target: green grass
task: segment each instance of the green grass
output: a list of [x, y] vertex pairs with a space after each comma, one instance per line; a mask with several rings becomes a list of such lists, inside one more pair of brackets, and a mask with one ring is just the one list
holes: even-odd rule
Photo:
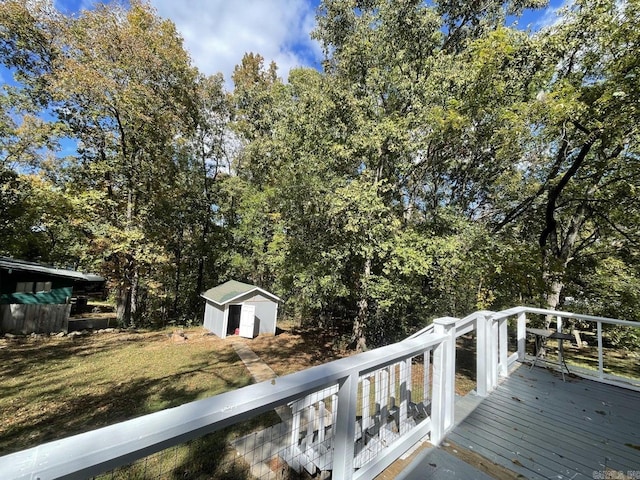
[[[163, 331], [147, 332], [97, 333], [81, 337], [22, 337], [14, 339], [0, 338], [0, 455], [3, 455], [163, 409], [245, 386], [253, 382], [229, 341], [203, 334], [204, 330], [199, 327], [183, 330], [189, 340], [176, 342], [171, 338], [172, 328]], [[230, 441], [281, 421], [275, 412], [269, 412], [252, 419], [184, 444], [162, 451], [106, 474], [103, 478], [174, 479], [236, 479], [247, 478], [249, 466], [231, 445]], [[332, 348], [332, 336], [292, 329], [275, 336], [261, 336], [252, 340], [242, 340], [279, 374], [283, 375], [338, 358], [344, 354]], [[284, 478], [297, 478], [288, 473]]]
[[[204, 333], [202, 327], [183, 330], [189, 340], [176, 342], [171, 337], [172, 329], [150, 332], [97, 333], [77, 338], [48, 336], [0, 339], [0, 456], [9, 453], [160, 410], [242, 387], [252, 383], [247, 371], [228, 341]], [[158, 453], [108, 474], [104, 478], [176, 479], [195, 478], [230, 479], [247, 478], [248, 466], [231, 445], [232, 440], [280, 421], [273, 411], [251, 420]], [[320, 329], [307, 331], [281, 324], [286, 329], [276, 336], [261, 336], [252, 340], [245, 340], [252, 350], [280, 376], [339, 358], [350, 353], [335, 348], [335, 337]], [[413, 365], [413, 375], [421, 382], [421, 364]], [[290, 471], [285, 478], [297, 478]]]
[[120, 333], [94, 334], [83, 337], [55, 337], [25, 338], [0, 341], [0, 456], [46, 442], [242, 387], [252, 383], [248, 373], [230, 345], [214, 337], [202, 335], [202, 329], [185, 330], [189, 340], [177, 343], [170, 338], [171, 330], [147, 333]]
[[[636, 351], [631, 351], [621, 348], [603, 348], [603, 361], [604, 373], [632, 379], [640, 379], [640, 354]], [[579, 348], [565, 348], [565, 359], [569, 365], [575, 365], [584, 368], [596, 371], [598, 370], [598, 354], [597, 347], [590, 346]]]

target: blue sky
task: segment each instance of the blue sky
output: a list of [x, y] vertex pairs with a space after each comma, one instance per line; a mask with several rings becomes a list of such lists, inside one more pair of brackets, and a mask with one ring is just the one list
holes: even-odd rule
[[[149, 0], [160, 16], [172, 20], [183, 38], [185, 47], [199, 70], [208, 76], [219, 72], [224, 75], [227, 88], [232, 90], [231, 74], [246, 52], [260, 53], [267, 62], [275, 61], [279, 68], [279, 75], [286, 81], [290, 69], [300, 66], [319, 67], [322, 56], [320, 45], [309, 37], [315, 25], [315, 12], [321, 0]], [[556, 10], [569, 0], [551, 0], [549, 7], [545, 11], [527, 12], [518, 21], [519, 27], [537, 29], [556, 22]], [[52, 2], [58, 10], [66, 14], [73, 14], [93, 6], [95, 0], [31, 0], [36, 1]], [[75, 143], [65, 139], [62, 143], [62, 152], [58, 152], [58, 156], [75, 153]], [[4, 67], [0, 67], [0, 83], [12, 83], [11, 75]]]
[[[230, 80], [234, 66], [239, 63], [245, 52], [260, 53], [268, 62], [275, 61], [279, 68], [279, 75], [286, 80], [289, 70], [297, 66], [318, 66], [321, 59], [320, 45], [308, 37], [315, 24], [315, 13], [320, 0], [151, 0], [159, 15], [172, 20], [183, 37], [185, 45], [197, 67], [205, 74], [223, 73], [228, 88], [232, 87]], [[530, 25], [535, 29], [555, 21], [555, 11], [565, 0], [551, 0], [549, 8], [543, 12], [528, 12], [518, 21], [522, 29]], [[90, 8], [94, 0], [52, 0], [56, 7], [66, 13], [76, 12], [83, 8]]]
[[[150, 0], [153, 6], [161, 17], [172, 20], [183, 38], [185, 46], [199, 70], [206, 74], [223, 73], [228, 88], [231, 87], [231, 74], [246, 52], [260, 53], [268, 63], [273, 60], [278, 65], [280, 76], [286, 79], [290, 69], [299, 66], [317, 66], [321, 57], [320, 45], [310, 39], [309, 34], [315, 24], [315, 13], [320, 0]], [[57, 9], [65, 13], [73, 13], [93, 5], [94, 0], [52, 0]]]

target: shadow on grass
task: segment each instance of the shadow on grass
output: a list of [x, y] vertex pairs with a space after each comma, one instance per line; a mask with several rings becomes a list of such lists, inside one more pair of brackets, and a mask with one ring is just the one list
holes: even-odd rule
[[[633, 379], [640, 379], [640, 365], [638, 353], [624, 349], [603, 348], [603, 365], [605, 373]], [[572, 346], [564, 349], [565, 358], [568, 363], [595, 371], [598, 371], [598, 352], [597, 347], [584, 347], [579, 348]]]
[[277, 336], [260, 336], [252, 340], [248, 340], [245, 344], [280, 376], [317, 365], [327, 363], [343, 357], [348, 353], [337, 350], [334, 345], [335, 336], [322, 329], [302, 329], [282, 330]]
[[63, 361], [71, 357], [88, 357], [114, 348], [113, 343], [144, 343], [166, 337], [166, 333], [159, 333], [151, 335], [121, 334], [110, 336], [108, 340], [102, 341], [107, 337], [97, 334], [90, 334], [85, 336], [67, 337], [62, 338], [43, 336], [33, 339], [29, 337], [19, 337], [8, 341], [5, 348], [0, 349], [0, 377], [17, 377], [33, 368], [47, 363]]
[[0, 377], [17, 377], [37, 366], [47, 363], [63, 361], [70, 357], [77, 357], [90, 355], [112, 348], [106, 345], [99, 346], [88, 337], [82, 337], [58, 339], [53, 339], [46, 337], [36, 340], [27, 337], [12, 340], [7, 344], [6, 348], [0, 349]]
[[[64, 384], [56, 383], [54, 369], [52, 374], [35, 380], [41, 384], [41, 391], [48, 397], [55, 397], [56, 401], [37, 412], [27, 412], [24, 420], [0, 429], [0, 455], [116, 423], [166, 408], [177, 406], [202, 397], [211, 387], [197, 384], [201, 378], [198, 374], [217, 379], [221, 392], [236, 389], [251, 383], [249, 378], [238, 373], [239, 360], [233, 349], [216, 347], [210, 351], [196, 354], [178, 373], [150, 379], [138, 378], [120, 383], [100, 383], [98, 391], [85, 393], [92, 380], [88, 378], [74, 382], [80, 394], [69, 395]], [[250, 420], [141, 460], [110, 474], [106, 478], [199, 478], [233, 479], [248, 478], [249, 467], [230, 444], [234, 439], [278, 423], [280, 419], [272, 410]], [[92, 354], [106, 353], [125, 342], [149, 342], [149, 336], [124, 335], [114, 340], [105, 340], [103, 344], [92, 341], [96, 336], [60, 339], [54, 338], [15, 340], [11, 342], [10, 348], [0, 349], [0, 374], [2, 378], [24, 379], [29, 382], [31, 373], [44, 365], [62, 364], [71, 357], [90, 363]], [[246, 343], [269, 363], [274, 362], [286, 369], [295, 362], [294, 370], [340, 358], [331, 347], [332, 337], [315, 332], [301, 335], [283, 331], [280, 335]], [[0, 394], [11, 393], [18, 399], [5, 409], [5, 414], [10, 414], [13, 407], [17, 412], [28, 400], [20, 400], [21, 380], [4, 389]], [[284, 471], [285, 467], [276, 462], [273, 467], [279, 471], [279, 478], [300, 478]], [[118, 365], [105, 364], [104, 368], [117, 369]], [[189, 348], [187, 343], [173, 348]], [[178, 377], [188, 382], [178, 385]], [[166, 333], [157, 333], [159, 337], [166, 337]], [[296, 361], [303, 355], [305, 360]]]
[[[0, 454], [5, 454], [28, 447], [124, 421], [150, 412], [147, 401], [150, 393], [155, 390], [163, 383], [163, 379], [149, 381], [134, 381], [123, 385], [113, 386], [108, 393], [100, 395], [85, 394], [66, 399], [55, 408], [51, 408], [37, 418], [25, 423], [19, 423], [4, 431], [0, 443]], [[193, 390], [177, 389], [169, 387], [169, 391], [160, 393], [173, 396], [173, 401], [176, 405], [194, 400], [204, 389]]]
[[[12, 423], [6, 422], [0, 429], [0, 456], [47, 442], [92, 430], [167, 408], [178, 406], [203, 397], [215, 385], [219, 391], [213, 394], [236, 389], [250, 384], [249, 377], [238, 375], [233, 365], [238, 362], [237, 356], [230, 350], [216, 352], [215, 364], [204, 352], [201, 360], [190, 365], [184, 370], [157, 378], [145, 379], [134, 379], [125, 382], [102, 385], [99, 392], [70, 394], [68, 386], [55, 384], [45, 390], [41, 399], [37, 399], [15, 396], [21, 400], [11, 402], [14, 412], [5, 407], [4, 415], [22, 416], [21, 420]], [[38, 364], [37, 358], [52, 362], [58, 354], [63, 357], [68, 355], [61, 345], [52, 345], [51, 349], [43, 348], [38, 358], [36, 348], [23, 348], [20, 353], [31, 352], [34, 356], [25, 360], [29, 364]], [[180, 385], [188, 376], [203, 372], [213, 380], [207, 385]], [[76, 391], [85, 392], [92, 388], [91, 379], [75, 384]], [[70, 351], [77, 352], [75, 346], [71, 345]], [[115, 364], [104, 368], [118, 368]]]
[[[264, 429], [280, 421], [275, 412], [271, 411], [246, 421], [146, 457], [135, 462], [99, 476], [98, 479], [166, 479], [170, 480], [199, 479], [236, 480], [252, 478], [250, 466], [232, 445], [233, 441], [249, 433]], [[290, 470], [286, 464], [275, 457], [267, 468], [272, 467], [276, 478], [283, 480], [305, 478]]]

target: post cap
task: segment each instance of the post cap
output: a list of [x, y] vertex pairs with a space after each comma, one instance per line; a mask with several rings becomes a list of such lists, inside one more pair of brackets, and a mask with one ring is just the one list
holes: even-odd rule
[[447, 326], [452, 325], [459, 321], [459, 319], [454, 317], [442, 317], [434, 319], [433, 323], [439, 325]]

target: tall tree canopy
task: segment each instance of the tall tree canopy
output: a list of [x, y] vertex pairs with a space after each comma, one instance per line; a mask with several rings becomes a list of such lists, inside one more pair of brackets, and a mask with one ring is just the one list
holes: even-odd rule
[[[577, 0], [562, 11], [556, 23], [539, 31], [524, 31], [511, 20], [527, 9], [544, 7], [542, 0], [464, 2], [408, 0], [325, 0], [320, 3], [314, 35], [324, 50], [323, 72], [299, 67], [284, 82], [259, 53], [247, 53], [233, 72], [233, 92], [224, 93], [222, 76], [204, 77], [192, 66], [174, 26], [142, 2], [100, 5], [69, 18], [44, 3], [8, 0], [0, 4], [0, 54], [17, 82], [4, 88], [0, 102], [0, 249], [5, 253], [100, 269], [112, 280], [121, 323], [137, 323], [172, 318], [198, 318], [198, 294], [212, 283], [235, 277], [276, 291], [285, 301], [286, 314], [343, 330], [346, 342], [359, 350], [395, 340], [438, 315], [462, 315], [479, 308], [498, 308], [524, 303], [557, 307], [570, 295], [585, 312], [632, 317], [640, 313], [638, 116], [639, 7], [636, 1]], [[74, 141], [78, 151], [63, 155], [60, 149]]]
[[[184, 219], [190, 210], [203, 214], [203, 208], [192, 205], [203, 202], [186, 192], [197, 183], [192, 181], [209, 175], [185, 148], [198, 132], [202, 133], [209, 116], [201, 113], [203, 95], [222, 95], [221, 84], [201, 79], [193, 67], [173, 24], [159, 18], [147, 4], [133, 1], [127, 8], [119, 4], [97, 5], [75, 17], [65, 17], [50, 9], [39, 8], [43, 4], [9, 0], [2, 5], [3, 60], [14, 72], [23, 89], [13, 95], [32, 109], [42, 108], [66, 140], [76, 142], [78, 154], [56, 161], [57, 187], [66, 198], [73, 198], [86, 220], [80, 241], [90, 244], [84, 252], [111, 280], [117, 294], [118, 317], [121, 323], [135, 322], [151, 308], [146, 299], [163, 296], [159, 282], [177, 248], [165, 240], [185, 234], [178, 219]], [[28, 142], [23, 152], [43, 145], [19, 134], [19, 141]], [[40, 130], [45, 139], [51, 139], [50, 131]], [[26, 155], [20, 152], [18, 161], [24, 163]], [[30, 117], [24, 116], [21, 127], [27, 125]]]

